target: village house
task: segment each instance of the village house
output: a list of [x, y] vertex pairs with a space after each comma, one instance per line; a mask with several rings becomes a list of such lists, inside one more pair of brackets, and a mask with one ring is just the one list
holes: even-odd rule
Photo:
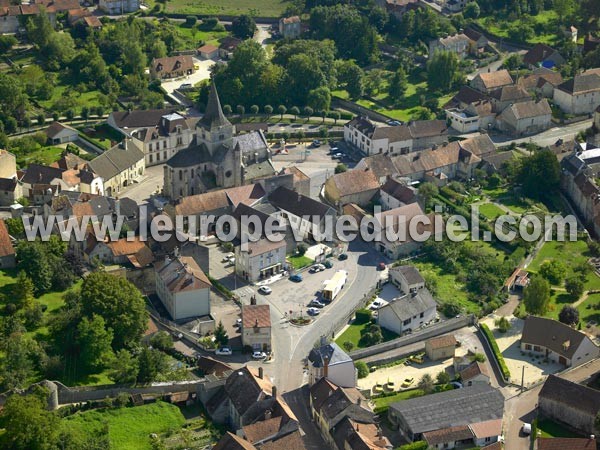
[[178, 256], [172, 259], [167, 257], [162, 261], [155, 263], [156, 281], [156, 293], [174, 321], [196, 317], [208, 316], [211, 312], [210, 299], [210, 292], [212, 284], [193, 258], [185, 256]]
[[285, 240], [282, 235], [280, 241], [275, 241], [264, 237], [254, 242], [250, 241], [244, 246], [240, 245], [236, 245], [235, 250], [235, 270], [237, 275], [249, 282], [254, 283], [280, 273], [286, 268], [286, 251], [287, 245]]
[[76, 141], [79, 137], [79, 132], [75, 129], [67, 125], [63, 124], [59, 122], [53, 122], [51, 126], [45, 130], [46, 135], [48, 138], [48, 143], [52, 145], [57, 145], [65, 143], [72, 142]]
[[498, 116], [497, 123], [497, 127], [515, 137], [538, 133], [548, 129], [551, 125], [552, 111], [548, 102], [545, 98], [539, 101], [530, 100], [525, 102], [515, 103], [509, 106]]
[[206, 60], [212, 60], [218, 58], [219, 52], [219, 48], [216, 46], [210, 44], [206, 44], [197, 49], [197, 53], [200, 58]]
[[99, 0], [98, 7], [101, 10], [111, 15], [120, 15], [137, 11], [140, 7], [140, 0]]
[[401, 266], [396, 266], [389, 269], [389, 277], [391, 282], [400, 289], [402, 293], [406, 294], [417, 291], [425, 287], [425, 281], [416, 267], [409, 265], [399, 265]]
[[19, 199], [23, 196], [22, 186], [15, 176], [14, 178], [0, 178], [0, 206], [11, 206]]
[[435, 319], [437, 310], [437, 306], [436, 302], [426, 287], [394, 299], [389, 303], [378, 309], [377, 323], [382, 327], [400, 336], [408, 332], [413, 332], [419, 329]]
[[96, 241], [94, 245], [86, 251], [86, 255], [89, 260], [97, 259], [104, 264], [116, 264], [123, 265], [129, 263], [134, 267], [139, 268], [149, 265], [153, 262], [153, 256], [151, 250], [138, 237], [134, 240], [127, 240], [127, 238], [122, 238], [115, 241]]
[[353, 360], [334, 342], [330, 343], [324, 343], [319, 347], [312, 349], [308, 356], [309, 374], [309, 385], [313, 385], [322, 378], [325, 378], [332, 383], [338, 386], [345, 387], [356, 387], [357, 374]]
[[563, 112], [574, 115], [591, 114], [600, 104], [600, 69], [591, 69], [579, 74], [575, 75], [575, 77], [560, 84], [554, 89], [553, 98], [554, 102]]
[[436, 51], [447, 51], [456, 54], [461, 59], [465, 58], [470, 51], [471, 40], [463, 33], [457, 34], [445, 37], [440, 37], [429, 42], [429, 57], [431, 58]]
[[494, 112], [500, 113], [515, 103], [532, 101], [531, 95], [522, 87], [518, 85], [511, 85], [502, 87], [491, 92], [490, 99], [494, 107]]
[[172, 109], [156, 109], [154, 110], [122, 111], [112, 112], [107, 120], [108, 125], [126, 136], [133, 138], [137, 146], [141, 148], [145, 155], [145, 163], [146, 167], [164, 163], [179, 151], [188, 147], [194, 138], [194, 131], [186, 117]]
[[0, 269], [10, 269], [16, 267], [16, 254], [8, 229], [4, 220], [0, 219]]
[[376, 423], [375, 416], [368, 404], [367, 400], [357, 389], [340, 387], [332, 383], [325, 378], [321, 378], [318, 382], [313, 385], [310, 390], [310, 401], [311, 415], [324, 439], [330, 448], [334, 450], [368, 450], [391, 449], [392, 447], [388, 439], [383, 436], [380, 428]]
[[406, 14], [408, 11], [415, 10], [420, 7], [418, 0], [376, 0], [376, 4], [382, 8], [384, 8], [389, 14], [393, 15], [396, 19], [401, 20], [404, 14]]
[[542, 67], [534, 69], [532, 73], [521, 77], [518, 79], [517, 84], [532, 94], [539, 94], [543, 97], [548, 98], [553, 98], [554, 89], [564, 81], [560, 73]]
[[488, 45], [489, 43], [488, 39], [480, 32], [468, 26], [463, 32], [464, 35], [468, 37], [471, 41], [471, 51], [473, 52], [482, 53]]
[[294, 237], [303, 240], [313, 240], [325, 232], [327, 220], [335, 224], [336, 211], [330, 206], [296, 192], [285, 187], [281, 186], [271, 193], [268, 197], [269, 202], [279, 210], [279, 215], [295, 232]]
[[52, 26], [56, 26], [57, 15], [72, 10], [81, 10], [78, 0], [39, 0], [31, 3], [15, 4], [7, 1], [0, 3], [0, 34], [17, 34], [25, 31], [24, 24], [29, 17], [40, 15], [40, 7], [43, 7]]
[[417, 193], [416, 189], [390, 177], [381, 187], [379, 191], [379, 203], [383, 210], [388, 210], [414, 203], [418, 201]]
[[366, 207], [379, 190], [380, 185], [373, 171], [366, 169], [359, 170], [355, 168], [346, 172], [335, 174], [326, 180], [324, 190], [324, 196], [327, 202], [337, 208], [349, 203], [353, 203], [362, 207]]
[[444, 360], [454, 357], [457, 341], [453, 334], [431, 338], [425, 341], [425, 351], [427, 356], [431, 361]]
[[253, 352], [258, 351], [271, 352], [271, 326], [270, 305], [243, 305], [241, 309], [242, 323], [241, 327], [242, 345], [245, 347], [251, 348]]
[[392, 155], [405, 154], [442, 144], [448, 141], [446, 121], [438, 120], [412, 121], [406, 124], [394, 126], [377, 126], [365, 117], [359, 116], [344, 124], [344, 141], [359, 149], [367, 156], [379, 153], [388, 153]]
[[557, 422], [567, 425], [585, 435], [596, 434], [600, 431], [595, 424], [595, 420], [600, 409], [600, 391], [563, 379], [551, 374], [544, 383], [540, 392], [538, 401], [539, 415]]
[[280, 172], [283, 174], [292, 174], [293, 190], [304, 196], [310, 196], [311, 191], [310, 178], [299, 168], [295, 166], [286, 167]]
[[446, 116], [449, 121], [452, 128], [462, 133], [471, 133], [480, 130], [489, 130], [495, 122], [496, 115], [494, 106], [492, 102], [488, 100], [479, 100], [468, 104], [461, 108], [449, 108], [445, 110]]
[[243, 41], [237, 38], [231, 36], [227, 36], [220, 41], [219, 50], [219, 57], [226, 60], [230, 59], [234, 51]]
[[285, 39], [295, 39], [299, 37], [302, 33], [302, 24], [301, 20], [299, 16], [292, 16], [290, 17], [280, 18], [278, 26], [280, 35]]
[[101, 175], [95, 172], [90, 163], [86, 162], [85, 166], [72, 169], [65, 169], [58, 167], [35, 164], [30, 164], [19, 181], [22, 186], [23, 195], [31, 200], [34, 204], [39, 205], [45, 203], [58, 193], [67, 191], [87, 193], [102, 195], [104, 193], [103, 180]]
[[473, 361], [470, 365], [459, 372], [459, 375], [463, 386], [471, 386], [477, 383], [490, 384], [490, 376], [487, 368], [485, 364], [478, 361]]
[[[470, 431], [469, 426], [480, 423], [495, 420], [502, 420], [504, 408], [504, 398], [500, 391], [484, 384], [477, 384], [469, 387], [436, 393], [416, 398], [401, 401], [391, 404], [388, 411], [388, 417], [394, 429], [398, 429], [402, 436], [411, 442], [423, 439], [433, 440], [435, 436], [450, 434], [442, 439], [435, 437], [436, 445], [442, 444], [441, 448], [448, 448], [455, 443], [467, 444], [474, 439], [473, 433], [469, 436], [464, 428]], [[489, 443], [496, 442], [501, 434], [501, 423], [500, 426], [490, 427], [489, 431], [490, 435], [483, 437], [480, 432], [477, 439], [489, 439]], [[462, 427], [458, 437], [454, 434], [457, 430], [453, 427]], [[443, 447], [447, 443], [449, 447]]]
[[542, 356], [554, 363], [562, 364], [566, 367], [577, 366], [596, 358], [600, 355], [600, 350], [586, 334], [556, 320], [552, 319], [534, 316], [528, 316], [524, 324], [520, 345], [521, 351]]
[[193, 59], [191, 55], [178, 55], [180, 56], [175, 56], [160, 58], [154, 58], [150, 64], [150, 75], [152, 79], [166, 79], [182, 77], [184, 76], [193, 74], [195, 70]]
[[531, 70], [541, 67], [549, 69], [563, 65], [566, 61], [558, 51], [543, 43], [538, 43], [531, 48], [523, 57], [523, 61], [528, 67]]
[[502, 87], [512, 85], [513, 81], [507, 69], [503, 69], [493, 72], [488, 72], [480, 73], [471, 80], [470, 85], [473, 88], [484, 94], [489, 94], [493, 91]]
[[132, 138], [127, 138], [120, 143], [107, 150], [88, 163], [89, 167], [93, 173], [97, 174], [102, 180], [104, 195], [111, 196], [117, 195], [124, 188], [139, 180], [145, 174], [145, 156], [143, 152], [136, 142]]

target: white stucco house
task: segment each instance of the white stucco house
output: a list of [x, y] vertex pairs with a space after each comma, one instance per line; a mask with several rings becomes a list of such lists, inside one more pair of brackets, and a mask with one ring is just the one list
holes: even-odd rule
[[600, 104], [600, 68], [588, 70], [575, 76], [575, 77], [560, 84], [554, 89], [553, 97], [554, 103], [560, 107], [563, 112], [574, 115], [591, 114]]
[[195, 317], [206, 316], [210, 314], [210, 290], [212, 285], [208, 278], [192, 257], [179, 256], [172, 259], [168, 258], [161, 262], [155, 264], [156, 280], [156, 293], [159, 298], [171, 316], [173, 320], [177, 320]]
[[407, 295], [404, 295], [393, 300], [378, 310], [378, 315], [377, 322], [381, 327], [401, 336], [407, 332], [413, 332], [435, 319], [437, 309], [437, 305], [431, 294], [426, 288], [422, 288]]
[[521, 339], [521, 351], [543, 356], [551, 362], [561, 364], [567, 367], [577, 366], [585, 363], [600, 356], [600, 349], [586, 334], [556, 320], [541, 317], [529, 316], [525, 321]]
[[309, 384], [312, 385], [324, 377], [332, 383], [338, 386], [348, 388], [356, 386], [357, 372], [352, 358], [339, 347], [336, 343], [332, 342], [311, 350], [308, 357], [309, 365]]

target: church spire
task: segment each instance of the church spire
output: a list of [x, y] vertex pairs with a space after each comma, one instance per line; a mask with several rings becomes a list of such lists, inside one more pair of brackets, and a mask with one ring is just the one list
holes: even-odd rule
[[215, 83], [211, 81], [207, 104], [204, 116], [198, 123], [199, 125], [208, 130], [219, 128], [225, 126], [231, 126], [231, 124], [225, 116], [222, 110], [220, 102]]

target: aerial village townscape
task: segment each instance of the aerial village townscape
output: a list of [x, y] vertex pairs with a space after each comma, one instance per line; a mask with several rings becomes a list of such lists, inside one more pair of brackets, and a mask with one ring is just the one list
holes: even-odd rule
[[[0, 448], [30, 450], [157, 450], [161, 449], [276, 450], [598, 450], [600, 444], [600, 0], [0, 0]], [[389, 237], [388, 233], [425, 218], [415, 230], [431, 232], [428, 239]], [[325, 232], [328, 223], [353, 220], [354, 240]], [[364, 239], [375, 224], [383, 231], [378, 239]], [[47, 223], [46, 233], [32, 234], [33, 224]], [[277, 233], [254, 233], [275, 222]], [[153, 224], [160, 218], [167, 234], [156, 233]], [[197, 231], [194, 225], [209, 217], [214, 221]], [[550, 227], [552, 217], [569, 218]], [[537, 224], [546, 228], [531, 239]], [[104, 234], [102, 223], [117, 231]]]

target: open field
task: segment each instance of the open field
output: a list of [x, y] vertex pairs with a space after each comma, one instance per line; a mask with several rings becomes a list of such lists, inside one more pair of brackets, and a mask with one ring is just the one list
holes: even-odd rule
[[178, 407], [164, 402], [159, 402], [142, 406], [127, 408], [119, 408], [88, 411], [76, 414], [62, 420], [70, 427], [84, 433], [92, 431], [100, 432], [107, 425], [111, 447], [117, 449], [140, 450], [149, 450], [153, 448], [150, 437], [151, 433], [161, 434], [166, 432], [179, 430], [185, 422], [185, 418]]
[[200, 43], [209, 44], [217, 46], [219, 45], [219, 40], [229, 35], [228, 31], [206, 31], [200, 30], [195, 27], [193, 29], [190, 27], [185, 25], [185, 22], [177, 25], [177, 30], [180, 36], [185, 39], [187, 48], [191, 46], [199, 46]]
[[209, 16], [249, 14], [254, 16], [263, 17], [279, 17], [284, 11], [288, 3], [282, 0], [205, 0], [198, 2], [190, 0], [172, 0], [167, 3], [166, 9], [166, 13], [209, 15]]
[[518, 40], [512, 30], [524, 24], [530, 25], [536, 31], [526, 41], [531, 44], [542, 43], [550, 45], [556, 44], [558, 36], [555, 32], [558, 28], [552, 26], [558, 24], [558, 17], [555, 11], [551, 10], [545, 10], [534, 16], [525, 15], [523, 18], [511, 21], [489, 16], [477, 18], [477, 23], [489, 32], [502, 38]]
[[490, 220], [493, 221], [500, 216], [504, 214], [504, 211], [493, 203], [486, 203], [479, 206], [480, 213]]

